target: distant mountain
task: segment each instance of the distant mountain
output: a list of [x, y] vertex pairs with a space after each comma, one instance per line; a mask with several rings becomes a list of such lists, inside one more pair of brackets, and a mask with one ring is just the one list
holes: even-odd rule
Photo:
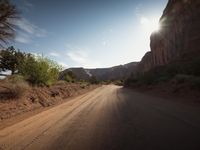
[[65, 70], [60, 73], [60, 79], [63, 79], [66, 72], [71, 71], [75, 74], [78, 80], [89, 80], [91, 76], [95, 76], [98, 80], [102, 81], [109, 80], [118, 80], [123, 79], [128, 77], [134, 72], [136, 67], [138, 63], [139, 62], [133, 62], [123, 65], [116, 66], [108, 68], [98, 68], [94, 69], [80, 68], [70, 68]]

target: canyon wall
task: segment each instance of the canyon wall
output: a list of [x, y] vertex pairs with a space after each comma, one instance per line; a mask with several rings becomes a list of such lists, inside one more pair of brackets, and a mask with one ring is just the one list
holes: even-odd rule
[[145, 55], [140, 63], [138, 68], [139, 72], [145, 72], [149, 70], [154, 67], [159, 66], [165, 65], [175, 60], [180, 58], [187, 57], [190, 59], [200, 54], [200, 0], [169, 0], [168, 4], [164, 11], [162, 17], [160, 18], [160, 22], [161, 30], [153, 33], [152, 32], [150, 46], [152, 50]]

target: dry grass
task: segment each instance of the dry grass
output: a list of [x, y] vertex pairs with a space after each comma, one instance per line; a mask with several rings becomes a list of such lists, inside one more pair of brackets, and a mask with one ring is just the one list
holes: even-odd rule
[[26, 92], [26, 91], [30, 89], [30, 87], [26, 81], [25, 82], [21, 76], [11, 76], [0, 82], [0, 99], [18, 99], [22, 97], [23, 97]]
[[58, 81], [53, 85], [61, 86], [69, 84], [67, 82], [63, 80], [60, 80]]

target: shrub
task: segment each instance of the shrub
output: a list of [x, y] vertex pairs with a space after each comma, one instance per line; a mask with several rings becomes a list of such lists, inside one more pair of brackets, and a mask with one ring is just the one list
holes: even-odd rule
[[149, 85], [153, 84], [164, 83], [170, 81], [176, 83], [174, 84], [179, 84], [186, 83], [193, 87], [200, 87], [199, 77], [200, 75], [200, 59], [197, 55], [197, 57], [192, 59], [186, 60], [178, 60], [164, 66], [155, 67], [147, 72], [138, 74], [134, 76], [128, 78], [125, 82], [125, 86], [131, 86], [136, 85], [134, 86], [143, 85]]
[[63, 80], [58, 80], [60, 81], [55, 82], [55, 85], [62, 85], [60, 86], [65, 85], [67, 84], [67, 82]]
[[7, 78], [1, 83], [0, 87], [4, 89], [1, 93], [2, 97], [0, 98], [16, 98], [18, 99], [22, 97], [23, 95], [24, 97], [25, 92], [30, 88], [28, 84], [24, 79], [22, 76], [16, 75], [12, 75], [14, 76], [11, 76]]
[[185, 84], [190, 87], [196, 89], [200, 89], [200, 77], [191, 75], [177, 74], [179, 75], [177, 75], [172, 79], [172, 83], [179, 84]]
[[121, 80], [118, 80], [114, 81], [114, 84], [119, 86], [123, 86], [124, 84], [125, 83]]
[[81, 78], [78, 82], [78, 83], [83, 84], [87, 83], [88, 82], [82, 79]]
[[64, 76], [64, 80], [67, 82], [73, 82], [73, 80], [71, 76], [67, 74]]
[[182, 74], [178, 74], [175, 76], [174, 77], [172, 80], [172, 82], [176, 84], [180, 84], [188, 82], [192, 79], [190, 78], [194, 78], [191, 76]]
[[12, 98], [22, 98], [20, 97], [24, 96], [25, 93], [29, 88], [28, 84], [25, 82], [18, 82], [14, 84], [10, 84], [8, 88], [10, 89], [9, 92], [9, 96]]
[[85, 84], [81, 84], [80, 86], [83, 90], [84, 88], [85, 90], [86, 86]]
[[76, 75], [71, 71], [67, 71], [64, 76], [64, 79], [65, 81], [74, 83], [76, 80]]
[[170, 80], [170, 77], [168, 76], [161, 76], [157, 78], [155, 82], [157, 83], [161, 83], [166, 82]]
[[127, 78], [124, 82], [124, 86], [126, 87], [133, 86], [133, 83], [135, 86], [138, 82], [138, 79], [135, 77], [131, 77]]
[[8, 76], [8, 77], [4, 79], [5, 82], [15, 84], [19, 82], [25, 82], [25, 80], [23, 76], [19, 75], [10, 75], [12, 76]]
[[31, 84], [35, 85], [44, 86], [42, 85], [47, 85], [47, 86], [51, 85], [57, 81], [59, 74], [59, 70], [60, 72], [61, 68], [59, 65], [52, 61], [46, 58], [40, 57], [35, 58], [34, 56], [30, 55], [24, 60], [25, 61], [21, 64], [19, 72], [24, 76], [26, 80], [30, 82]]
[[91, 76], [89, 80], [89, 83], [94, 84], [99, 84], [99, 82], [95, 76]]

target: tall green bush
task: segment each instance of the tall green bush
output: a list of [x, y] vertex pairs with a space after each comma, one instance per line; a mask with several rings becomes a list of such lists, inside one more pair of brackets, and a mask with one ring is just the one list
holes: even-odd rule
[[59, 71], [61, 70], [61, 67], [56, 63], [46, 58], [42, 57], [35, 57], [32, 55], [28, 55], [30, 56], [27, 56], [23, 63], [21, 65], [19, 71], [26, 79], [27, 80], [32, 84], [39, 85], [51, 85], [57, 80], [59, 75]]
[[68, 82], [75, 82], [76, 80], [76, 75], [71, 71], [67, 71], [64, 76], [64, 80]]

